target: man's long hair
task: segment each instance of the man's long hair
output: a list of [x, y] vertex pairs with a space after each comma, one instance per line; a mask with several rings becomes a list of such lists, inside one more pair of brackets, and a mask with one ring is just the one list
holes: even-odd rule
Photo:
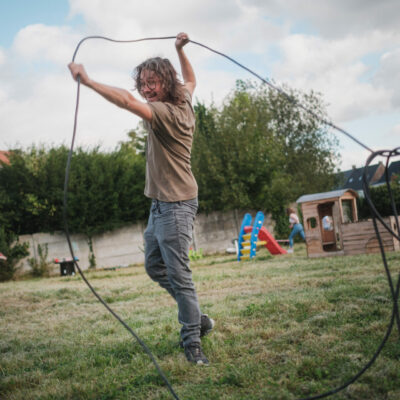
[[136, 67], [133, 72], [133, 78], [135, 82], [136, 89], [141, 93], [141, 88], [140, 77], [143, 70], [153, 71], [160, 80], [163, 85], [165, 93], [164, 101], [169, 102], [176, 105], [180, 104], [184, 101], [185, 95], [183, 89], [183, 85], [178, 78], [176, 71], [168, 59], [159, 57], [154, 57], [146, 60]]

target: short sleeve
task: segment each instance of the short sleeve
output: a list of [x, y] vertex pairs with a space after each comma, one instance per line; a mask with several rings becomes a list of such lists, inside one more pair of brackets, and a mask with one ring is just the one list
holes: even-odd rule
[[154, 132], [160, 132], [158, 131], [164, 132], [164, 126], [173, 124], [175, 118], [174, 113], [174, 106], [169, 103], [159, 102], [148, 103], [152, 111], [152, 119], [150, 125]]

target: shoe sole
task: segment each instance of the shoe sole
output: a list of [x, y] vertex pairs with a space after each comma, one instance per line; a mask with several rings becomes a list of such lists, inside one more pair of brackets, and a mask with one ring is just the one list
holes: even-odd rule
[[193, 363], [198, 366], [203, 366], [208, 367], [209, 365], [209, 363], [205, 363], [201, 361], [200, 361], [196, 363]]

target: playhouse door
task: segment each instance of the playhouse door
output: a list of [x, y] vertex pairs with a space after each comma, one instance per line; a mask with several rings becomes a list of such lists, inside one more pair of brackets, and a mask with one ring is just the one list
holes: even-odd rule
[[322, 204], [318, 206], [321, 230], [322, 241], [323, 245], [326, 244], [335, 244], [336, 242], [335, 237], [335, 233], [333, 221], [332, 214], [333, 203], [328, 203]]
[[330, 244], [335, 243], [335, 233], [333, 227], [333, 223], [332, 216], [327, 216], [327, 215], [322, 218], [325, 218], [322, 225], [323, 231], [323, 243], [328, 243]]

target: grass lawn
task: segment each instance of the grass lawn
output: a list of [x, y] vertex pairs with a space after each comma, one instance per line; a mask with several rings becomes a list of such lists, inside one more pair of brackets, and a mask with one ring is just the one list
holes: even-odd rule
[[[147, 277], [142, 266], [114, 270], [88, 272], [87, 277], [99, 293], [149, 346], [181, 400], [198, 399], [298, 399], [321, 393], [340, 385], [357, 373], [371, 358], [385, 334], [391, 314], [392, 306], [389, 289], [380, 256], [376, 255], [307, 259], [304, 245], [297, 245], [294, 255], [273, 256], [261, 249], [255, 260], [238, 263], [232, 255], [207, 257], [192, 263], [193, 274], [203, 311], [216, 320], [215, 331], [203, 339], [203, 350], [211, 362], [209, 367], [192, 366], [187, 362], [179, 345], [177, 309], [171, 297]], [[173, 398], [140, 346], [94, 297], [79, 276], [14, 281], [0, 284], [0, 398], [16, 400], [49, 399], [130, 399], [141, 400]], [[400, 399], [400, 341], [396, 325], [391, 336], [373, 366], [355, 383], [330, 399]], [[400, 271], [400, 253], [387, 253], [390, 265], [396, 279]]]

